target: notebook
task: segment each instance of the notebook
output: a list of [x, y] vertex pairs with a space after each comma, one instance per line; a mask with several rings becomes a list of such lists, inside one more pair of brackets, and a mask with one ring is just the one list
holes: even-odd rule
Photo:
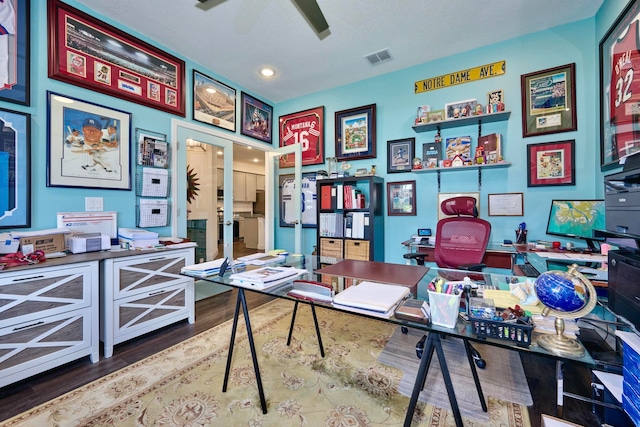
[[333, 300], [336, 305], [358, 308], [382, 313], [386, 313], [393, 310], [402, 300], [410, 294], [409, 288], [405, 286], [385, 284], [367, 281], [363, 281], [357, 285], [352, 286], [337, 294]]

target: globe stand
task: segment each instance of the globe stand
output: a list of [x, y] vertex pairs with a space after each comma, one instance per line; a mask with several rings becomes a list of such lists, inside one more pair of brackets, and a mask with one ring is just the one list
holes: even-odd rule
[[[585, 352], [583, 347], [578, 340], [564, 336], [565, 324], [564, 319], [571, 319], [583, 317], [591, 312], [595, 306], [597, 301], [597, 296], [596, 291], [591, 282], [582, 274], [577, 270], [578, 266], [575, 263], [568, 268], [567, 273], [572, 279], [576, 279], [586, 287], [586, 292], [588, 296], [588, 300], [580, 309], [570, 312], [566, 312], [546, 307], [542, 311], [543, 316], [551, 315], [555, 317], [554, 325], [557, 333], [539, 336], [537, 340], [538, 345], [550, 352], [560, 356], [577, 357], [583, 356]], [[555, 273], [551, 271], [543, 274]]]

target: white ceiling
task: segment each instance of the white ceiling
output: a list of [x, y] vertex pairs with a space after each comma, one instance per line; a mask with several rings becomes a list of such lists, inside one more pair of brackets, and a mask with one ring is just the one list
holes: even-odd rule
[[[291, 0], [210, 0], [203, 4], [196, 0], [77, 0], [83, 5], [122, 24], [122, 29], [132, 29], [176, 53], [197, 63], [200, 71], [211, 70], [225, 79], [232, 86], [240, 85], [266, 101], [275, 103], [354, 82], [570, 22], [593, 17], [604, 0], [317, 0], [330, 26], [329, 32], [319, 37], [308, 24]], [[393, 60], [373, 67], [363, 57], [386, 48], [390, 49]], [[267, 82], [257, 71], [266, 64], [275, 68], [277, 75]]]

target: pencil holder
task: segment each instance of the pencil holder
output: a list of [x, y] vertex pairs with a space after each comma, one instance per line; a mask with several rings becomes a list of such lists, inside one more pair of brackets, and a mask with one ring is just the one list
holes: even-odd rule
[[428, 291], [430, 308], [430, 315], [432, 324], [449, 328], [455, 327], [457, 321], [460, 304], [461, 295], [449, 294], [438, 292]]

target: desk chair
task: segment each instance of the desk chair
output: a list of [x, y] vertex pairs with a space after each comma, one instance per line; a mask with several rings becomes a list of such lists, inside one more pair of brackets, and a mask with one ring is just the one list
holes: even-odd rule
[[[434, 255], [437, 266], [443, 268], [471, 271], [480, 271], [487, 266], [482, 262], [489, 240], [491, 225], [488, 221], [478, 218], [478, 211], [475, 198], [465, 196], [446, 199], [440, 205], [442, 212], [447, 215], [454, 215], [438, 221], [435, 239]], [[404, 253], [404, 259], [414, 259], [418, 265], [424, 265], [427, 253]], [[465, 275], [474, 280], [479, 280], [472, 275], [466, 274], [447, 273], [444, 278], [453, 281], [462, 281]], [[486, 363], [475, 349], [469, 345], [473, 357], [479, 368], [484, 368]]]

